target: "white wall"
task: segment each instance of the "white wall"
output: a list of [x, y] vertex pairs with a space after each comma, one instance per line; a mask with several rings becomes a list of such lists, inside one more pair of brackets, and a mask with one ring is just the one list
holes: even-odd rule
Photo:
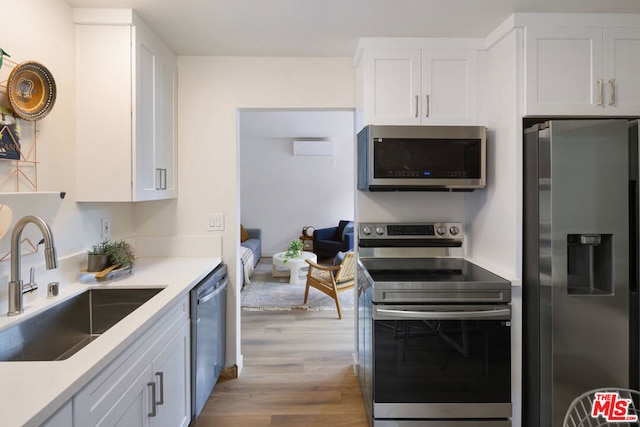
[[[239, 243], [239, 166], [238, 121], [239, 109], [266, 108], [304, 109], [308, 108], [331, 109], [353, 109], [355, 90], [353, 64], [349, 58], [270, 58], [220, 57], [179, 57], [178, 111], [179, 167], [179, 199], [169, 203], [143, 203], [135, 206], [136, 230], [139, 235], [152, 235], [161, 232], [169, 234], [190, 235], [220, 234], [223, 242], [223, 261], [229, 265], [231, 282], [235, 284], [228, 291], [228, 330], [236, 330], [236, 335], [229, 334], [227, 342], [227, 363], [242, 365], [240, 346]], [[206, 228], [209, 213], [224, 213], [225, 230], [221, 232], [208, 232]]]
[[[37, 145], [37, 157], [38, 163], [37, 186], [39, 191], [65, 191], [67, 195], [52, 226], [59, 258], [85, 250], [100, 240], [100, 218], [106, 216], [111, 218], [114, 238], [131, 236], [133, 232], [132, 210], [130, 204], [75, 204], [75, 193], [75, 37], [70, 8], [64, 0], [0, 0], [0, 9], [4, 18], [0, 30], [0, 46], [11, 55], [9, 59], [19, 63], [31, 60], [39, 62], [49, 69], [55, 79], [57, 90], [57, 97], [51, 113], [37, 123], [39, 134]], [[40, 253], [23, 258], [23, 274], [30, 265], [43, 266], [44, 260]], [[0, 81], [4, 82], [14, 66], [6, 61], [0, 72]], [[11, 166], [7, 161], [0, 161], [0, 180], [5, 178]], [[9, 106], [3, 82], [0, 92], [0, 105]], [[0, 262], [0, 276], [8, 275], [10, 267], [8, 262]], [[1, 286], [0, 291], [0, 307], [6, 297], [6, 286]], [[2, 191], [16, 191], [3, 186]], [[104, 161], [108, 161], [108, 153], [104, 153]], [[28, 187], [21, 186], [21, 192]], [[85, 144], [91, 141], [79, 141]]]
[[[262, 256], [269, 256], [287, 249], [290, 241], [298, 238], [304, 225], [317, 228], [337, 226], [339, 219], [354, 219], [354, 148], [353, 111], [286, 110], [252, 110], [240, 112], [240, 123], [241, 223], [246, 227], [262, 229]], [[320, 137], [332, 142], [333, 156], [293, 156], [293, 140]]]
[[465, 197], [463, 193], [443, 192], [375, 192], [357, 191], [356, 200], [357, 210], [356, 214], [358, 222], [369, 222], [374, 221], [391, 222], [445, 221], [465, 222]]

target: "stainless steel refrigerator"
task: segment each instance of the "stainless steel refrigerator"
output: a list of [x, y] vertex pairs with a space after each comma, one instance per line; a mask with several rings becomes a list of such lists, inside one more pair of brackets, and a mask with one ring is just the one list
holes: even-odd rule
[[603, 119], [599, 120], [553, 120], [536, 124], [526, 130], [524, 135], [523, 282], [523, 426], [560, 427], [570, 402], [585, 391], [601, 387], [621, 387], [638, 389], [638, 380], [637, 209], [638, 142], [637, 121]]

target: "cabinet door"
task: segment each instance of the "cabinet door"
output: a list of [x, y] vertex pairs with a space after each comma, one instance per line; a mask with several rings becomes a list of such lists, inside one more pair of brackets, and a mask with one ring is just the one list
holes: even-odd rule
[[140, 22], [135, 25], [136, 76], [136, 107], [134, 165], [135, 170], [134, 201], [162, 199], [176, 197], [175, 153], [176, 145], [175, 125], [176, 121], [176, 58], [145, 24]]
[[131, 170], [132, 116], [132, 56], [131, 49], [132, 35], [130, 26], [102, 25], [92, 25], [78, 24], [76, 28], [76, 181], [77, 201], [95, 202], [100, 201], [131, 201], [131, 184], [133, 179]]
[[156, 111], [158, 112], [156, 148], [156, 178], [161, 198], [166, 199], [177, 197], [177, 137], [176, 133], [177, 113], [177, 69], [175, 56], [171, 52], [159, 56], [157, 72], [158, 77], [157, 86]]
[[420, 62], [421, 54], [419, 49], [370, 49], [365, 52], [365, 85], [364, 118], [365, 124], [388, 124], [405, 125], [420, 124], [420, 94], [421, 90], [420, 75]]
[[476, 122], [477, 116], [477, 78], [478, 74], [477, 65], [477, 50], [422, 50], [422, 124], [472, 124]]
[[526, 29], [526, 64], [525, 115], [584, 115], [603, 114], [604, 94], [604, 82], [602, 72], [603, 55], [602, 36], [602, 28], [584, 27], [532, 27]]
[[190, 383], [190, 335], [189, 322], [187, 321], [180, 330], [154, 360], [152, 366], [156, 384], [157, 417], [152, 421], [155, 427], [185, 427], [189, 425], [191, 414]]
[[640, 28], [605, 28], [604, 33], [604, 53], [605, 109], [606, 114], [615, 116], [630, 115], [636, 116], [640, 114], [640, 80], [639, 76], [640, 64]]
[[110, 427], [114, 426], [123, 427], [129, 427], [138, 426], [143, 427], [150, 426], [151, 412], [153, 408], [151, 400], [152, 398], [151, 367], [148, 367], [137, 377], [126, 391], [117, 402], [96, 425], [96, 427]]

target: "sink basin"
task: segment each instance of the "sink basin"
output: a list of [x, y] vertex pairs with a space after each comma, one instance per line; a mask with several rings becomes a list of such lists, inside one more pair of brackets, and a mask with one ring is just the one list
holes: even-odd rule
[[111, 289], [90, 289], [68, 300], [54, 306], [26, 320], [4, 330], [0, 331], [0, 361], [51, 361], [67, 359], [90, 343], [162, 290], [164, 288], [139, 288], [133, 289], [113, 288]]

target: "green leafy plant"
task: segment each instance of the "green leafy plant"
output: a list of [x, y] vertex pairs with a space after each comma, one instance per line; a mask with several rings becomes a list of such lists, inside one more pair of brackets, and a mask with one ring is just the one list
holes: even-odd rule
[[285, 254], [283, 263], [286, 263], [289, 258], [294, 258], [298, 257], [302, 254], [303, 248], [303, 242], [297, 239], [290, 242], [288, 249]]
[[88, 255], [107, 255], [109, 259], [108, 265], [118, 265], [124, 268], [128, 268], [133, 265], [135, 260], [132, 247], [123, 240], [117, 242], [108, 240], [105, 240], [100, 243], [93, 246]]

